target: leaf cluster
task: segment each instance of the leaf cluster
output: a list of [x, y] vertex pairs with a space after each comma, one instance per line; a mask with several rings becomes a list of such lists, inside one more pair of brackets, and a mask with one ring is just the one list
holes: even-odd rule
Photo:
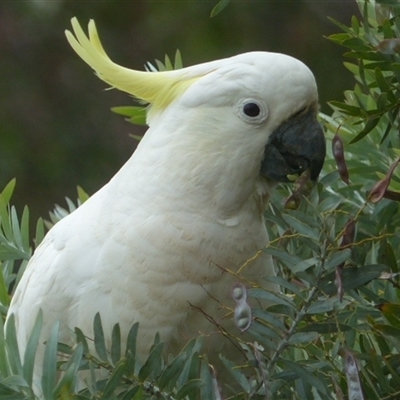
[[162, 357], [163, 344], [157, 335], [146, 362], [141, 363], [136, 356], [138, 329], [137, 323], [132, 326], [126, 341], [122, 341], [119, 325], [113, 326], [111, 346], [107, 348], [100, 316], [96, 314], [93, 324], [94, 338], [87, 338], [79, 328], [75, 328], [75, 346], [58, 343], [58, 324], [54, 325], [46, 344], [43, 362], [41, 367], [43, 372], [39, 391], [33, 376], [35, 365], [35, 356], [38, 346], [43, 319], [40, 311], [38, 315], [23, 356], [19, 353], [14, 317], [10, 316], [3, 336], [3, 328], [0, 332], [0, 395], [2, 399], [34, 399], [38, 398], [51, 399], [70, 399], [83, 400], [88, 399], [121, 400], [154, 399], [178, 400], [185, 399], [218, 399], [214, 374], [206, 359], [200, 352], [202, 345], [201, 337], [188, 343], [179, 355], [166, 361]]
[[330, 20], [344, 31], [328, 37], [331, 41], [344, 47], [348, 50], [343, 56], [349, 60], [344, 65], [354, 76], [357, 83], [354, 90], [345, 92], [345, 101], [331, 101], [330, 104], [334, 110], [339, 110], [348, 117], [346, 124], [359, 125], [357, 136], [352, 139], [353, 143], [368, 135], [376, 126], [385, 127], [381, 141], [388, 140], [397, 140], [398, 122], [398, 115], [400, 100], [399, 84], [400, 80], [400, 7], [397, 1], [380, 1], [366, 0], [357, 3], [363, 16], [362, 21], [353, 15], [350, 28], [332, 19]]

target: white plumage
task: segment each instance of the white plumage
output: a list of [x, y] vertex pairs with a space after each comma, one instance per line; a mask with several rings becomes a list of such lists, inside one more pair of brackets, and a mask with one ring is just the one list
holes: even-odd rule
[[[325, 151], [322, 133], [315, 119], [317, 107], [317, 90], [313, 75], [303, 63], [291, 57], [274, 53], [254, 52], [169, 72], [142, 72], [125, 69], [111, 62], [102, 48], [92, 21], [89, 26], [90, 40], [88, 40], [76, 20], [72, 21], [78, 41], [68, 32], [68, 39], [76, 51], [107, 83], [150, 103], [148, 118], [149, 128], [133, 155], [109, 182], [78, 209], [55, 225], [33, 255], [12, 300], [10, 312], [15, 314], [19, 346], [23, 352], [39, 308], [43, 310], [44, 326], [42, 336], [44, 341], [54, 321], [60, 320], [60, 341], [70, 341], [71, 332], [77, 325], [90, 337], [94, 315], [100, 311], [106, 337], [110, 338], [112, 325], [119, 322], [123, 337], [134, 322], [139, 322], [139, 355], [144, 359], [157, 331], [166, 343], [168, 352], [177, 353], [188, 340], [201, 332], [206, 334], [217, 331], [198, 310], [191, 309], [191, 305], [200, 308], [229, 329], [234, 329], [230, 316], [221, 319], [227, 312], [220, 305], [233, 306], [229, 291], [238, 278], [223, 270], [236, 271], [269, 242], [263, 216], [264, 208], [278, 177], [301, 171], [305, 163], [292, 161], [297, 156], [307, 161], [315, 180], [321, 168]], [[263, 276], [274, 273], [270, 258], [262, 253], [239, 273], [247, 285], [260, 284]], [[216, 333], [208, 343], [209, 350], [215, 353], [223, 351], [224, 337]], [[287, 145], [293, 136], [296, 152]], [[278, 162], [266, 160], [272, 153]]]

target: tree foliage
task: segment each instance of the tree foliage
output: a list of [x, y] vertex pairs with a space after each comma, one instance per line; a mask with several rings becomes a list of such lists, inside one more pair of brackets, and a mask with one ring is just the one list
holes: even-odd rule
[[[349, 27], [334, 21], [343, 32], [332, 35], [329, 39], [345, 47], [345, 67], [355, 76], [355, 87], [345, 92], [343, 101], [331, 101], [332, 115], [319, 115], [326, 130], [328, 144], [332, 144], [319, 183], [310, 189], [299, 179], [292, 188], [280, 187], [265, 214], [271, 242], [263, 251], [273, 255], [278, 275], [264, 279], [280, 286], [280, 292], [273, 293], [240, 280], [233, 289], [230, 307], [238, 329], [227, 334], [242, 350], [248, 360], [243, 366], [234, 365], [226, 353], [219, 356], [231, 375], [232, 383], [237, 389], [225, 397], [231, 399], [392, 399], [400, 397], [400, 286], [399, 281], [400, 217], [398, 201], [400, 197], [399, 157], [400, 7], [396, 1], [366, 1], [359, 2], [362, 18], [353, 17]], [[122, 345], [118, 324], [114, 327], [111, 347], [105, 345], [100, 316], [94, 319], [94, 338], [88, 338], [76, 327], [76, 345], [57, 343], [57, 326], [53, 327], [44, 358], [42, 385], [45, 399], [221, 399], [217, 374], [201, 350], [202, 337], [191, 340], [178, 356], [163, 359], [162, 354], [163, 344], [157, 335], [147, 360], [141, 365], [135, 356], [137, 325], [132, 326], [126, 345]], [[29, 238], [29, 210], [25, 208], [20, 219], [10, 203], [15, 181], [11, 181], [0, 194], [0, 256], [2, 271], [0, 275], [0, 325], [4, 321], [11, 295], [35, 247], [43, 238], [45, 229], [77, 207], [67, 198], [68, 210], [57, 206], [48, 221], [38, 220], [33, 238]], [[19, 353], [12, 317], [4, 331], [0, 328], [0, 398], [5, 399], [35, 399], [32, 389], [33, 366], [42, 320], [39, 314], [24, 354]], [[143, 123], [142, 108], [128, 106], [113, 109], [135, 123]], [[80, 370], [87, 371], [87, 388], [78, 389], [74, 386]], [[179, 53], [173, 65], [167, 57], [164, 64], [156, 62], [157, 68], [181, 67]], [[250, 308], [248, 298], [268, 301], [269, 307]], [[80, 189], [78, 205], [88, 196]], [[103, 370], [102, 379], [95, 374], [95, 370]], [[62, 362], [56, 356], [61, 353], [67, 357]], [[245, 341], [241, 331], [248, 332]], [[222, 7], [229, 2], [220, 1]]]

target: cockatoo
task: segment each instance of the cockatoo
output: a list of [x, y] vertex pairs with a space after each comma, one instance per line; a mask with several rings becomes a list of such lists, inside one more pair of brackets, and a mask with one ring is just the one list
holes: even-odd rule
[[[68, 41], [77, 54], [110, 86], [126, 92], [148, 104], [147, 121], [149, 128], [132, 156], [108, 183], [77, 209], [54, 226], [34, 253], [13, 296], [9, 312], [15, 315], [18, 342], [22, 355], [39, 309], [43, 312], [42, 343], [46, 340], [55, 321], [60, 321], [59, 341], [70, 343], [73, 327], [79, 327], [89, 338], [93, 333], [92, 323], [96, 313], [100, 312], [106, 339], [110, 342], [112, 326], [119, 322], [123, 339], [135, 321], [139, 323], [138, 356], [145, 359], [158, 331], [168, 353], [177, 353], [188, 340], [200, 334], [209, 335], [205, 350], [214, 355], [223, 352], [228, 342], [203, 314], [208, 315], [227, 329], [236, 329], [222, 305], [232, 305], [231, 288], [241, 278], [246, 285], [266, 285], [263, 276], [275, 274], [269, 255], [261, 251], [269, 242], [263, 215], [267, 201], [278, 181], [288, 181], [288, 174], [299, 174], [308, 169], [312, 180], [317, 180], [326, 154], [324, 136], [316, 117], [318, 106], [317, 86], [312, 72], [300, 61], [287, 55], [268, 52], [250, 52], [173, 71], [153, 72], [130, 70], [112, 62], [102, 47], [94, 22], [90, 20], [87, 37], [75, 17], [72, 22], [74, 34], [66, 30]], [[44, 347], [39, 347], [37, 360], [39, 366]]]

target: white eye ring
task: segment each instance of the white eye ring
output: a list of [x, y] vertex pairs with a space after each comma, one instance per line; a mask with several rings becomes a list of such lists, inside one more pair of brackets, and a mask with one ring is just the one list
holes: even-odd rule
[[262, 103], [258, 100], [250, 98], [246, 98], [248, 99], [243, 99], [238, 102], [237, 107], [237, 112], [239, 117], [246, 122], [254, 124], [261, 124], [267, 119], [268, 115], [268, 110], [265, 104]]

